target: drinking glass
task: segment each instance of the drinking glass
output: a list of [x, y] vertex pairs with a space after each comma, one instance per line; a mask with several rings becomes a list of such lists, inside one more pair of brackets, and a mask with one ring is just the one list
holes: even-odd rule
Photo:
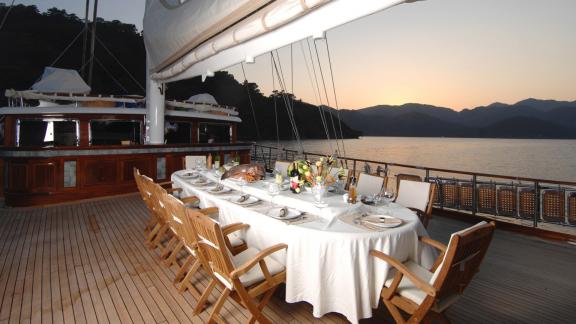
[[268, 192], [271, 197], [271, 202], [273, 208], [274, 205], [274, 197], [278, 195], [280, 193], [280, 189], [278, 184], [276, 183], [270, 183], [268, 187]]
[[386, 206], [388, 206], [390, 202], [392, 202], [395, 196], [395, 193], [391, 191], [385, 191], [383, 192], [382, 193], [382, 198], [384, 201]]
[[323, 205], [324, 203], [323, 198], [326, 191], [326, 187], [325, 187], [324, 183], [317, 183], [312, 187], [312, 191], [316, 205]]

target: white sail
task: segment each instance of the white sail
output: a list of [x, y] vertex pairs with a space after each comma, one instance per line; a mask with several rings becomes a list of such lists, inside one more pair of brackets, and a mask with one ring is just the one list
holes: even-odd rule
[[251, 62], [254, 57], [308, 37], [320, 36], [330, 29], [401, 3], [418, 1], [414, 0], [281, 0], [274, 1], [220, 0], [169, 1], [165, 0], [147, 0], [144, 22], [144, 38], [150, 61], [152, 78], [161, 82], [169, 82], [199, 76], [209, 76], [214, 72], [245, 61]]

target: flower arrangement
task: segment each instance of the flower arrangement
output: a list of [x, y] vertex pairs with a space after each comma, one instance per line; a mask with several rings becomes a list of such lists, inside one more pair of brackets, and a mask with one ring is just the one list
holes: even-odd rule
[[[336, 157], [328, 156], [326, 157], [321, 157], [320, 159], [313, 163], [308, 160], [296, 160], [289, 166], [287, 172], [290, 179], [290, 190], [295, 193], [300, 193], [303, 187], [312, 187], [319, 183], [326, 185], [332, 185], [336, 180], [331, 172], [333, 167], [337, 165]], [[343, 169], [341, 167], [338, 174], [338, 178], [343, 173]]]

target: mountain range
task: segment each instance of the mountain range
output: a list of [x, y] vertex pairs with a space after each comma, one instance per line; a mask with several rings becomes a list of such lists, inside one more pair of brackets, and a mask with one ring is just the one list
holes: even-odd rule
[[489, 105], [458, 111], [448, 108], [429, 105], [412, 103], [397, 106], [389, 105], [381, 105], [354, 110], [348, 109], [340, 109], [340, 117], [351, 128], [361, 131], [364, 136], [401, 136], [424, 137], [468, 137], [491, 138], [564, 138], [569, 139], [576, 138], [576, 101], [543, 100], [530, 98], [513, 104], [495, 103]]

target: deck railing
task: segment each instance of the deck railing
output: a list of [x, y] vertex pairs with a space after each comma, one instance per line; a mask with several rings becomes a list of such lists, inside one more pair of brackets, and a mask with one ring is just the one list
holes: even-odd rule
[[[537, 227], [539, 223], [550, 223], [568, 226], [576, 226], [576, 182], [540, 179], [445, 169], [420, 166], [340, 156], [338, 160], [355, 175], [365, 171], [369, 168], [372, 172], [392, 178], [401, 173], [415, 174], [421, 177], [426, 181], [436, 183], [438, 188], [434, 203], [436, 208], [461, 211], [470, 213], [474, 215], [479, 214], [501, 216], [526, 220], [530, 220], [533, 227]], [[295, 150], [258, 144], [253, 144], [251, 155], [253, 161], [263, 163], [267, 169], [273, 169], [275, 160], [292, 161], [298, 159], [309, 159], [326, 155], [321, 153], [305, 152], [300, 153]], [[389, 181], [388, 186], [396, 186], [396, 181]]]

